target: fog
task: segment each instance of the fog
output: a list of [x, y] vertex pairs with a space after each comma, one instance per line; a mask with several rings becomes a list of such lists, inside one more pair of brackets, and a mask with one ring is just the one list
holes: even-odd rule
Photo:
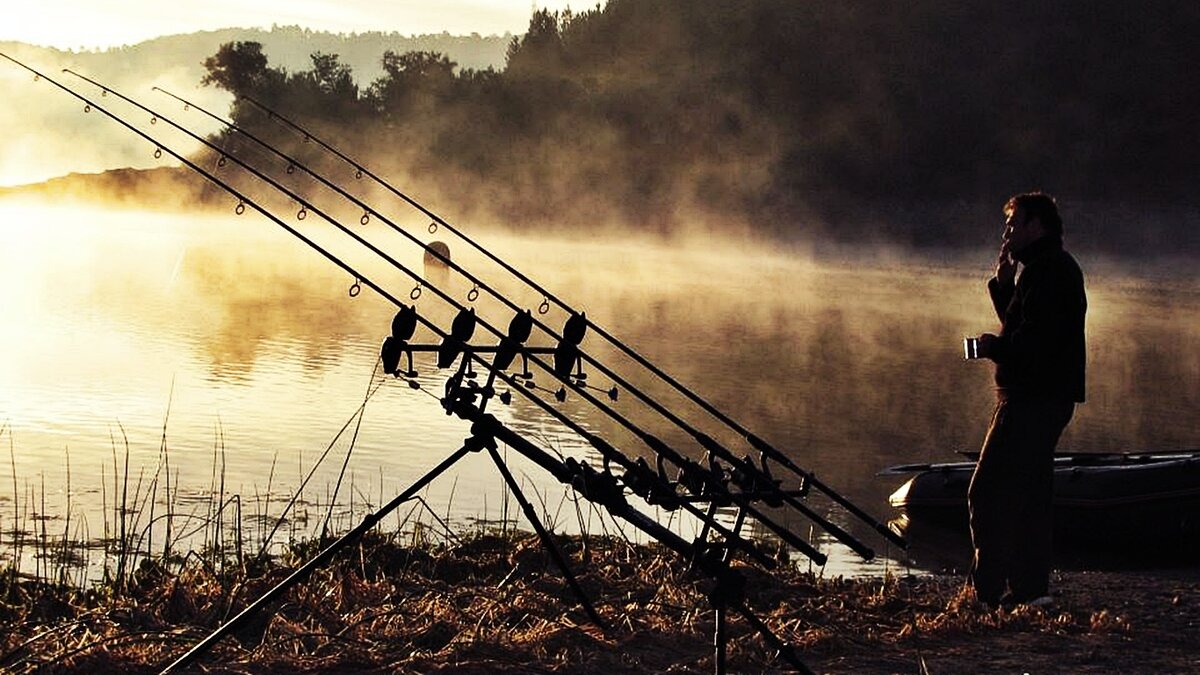
[[[176, 489], [200, 499], [210, 487], [216, 448], [221, 448], [229, 489], [247, 496], [271, 494], [278, 509], [378, 378], [378, 350], [396, 308], [369, 289], [349, 297], [355, 280], [261, 215], [163, 211], [0, 200], [0, 303], [7, 312], [0, 336], [0, 417], [11, 445], [20, 504], [49, 489], [51, 512], [58, 514], [69, 461], [74, 508], [87, 514], [101, 493], [95, 477], [113, 474], [113, 435], [130, 438], [134, 469], [153, 474], [165, 422]], [[897, 486], [874, 475], [889, 464], [950, 460], [981, 443], [993, 400], [989, 364], [961, 360], [961, 337], [997, 327], [983, 287], [992, 254], [924, 255], [895, 249], [828, 251], [715, 235], [666, 239], [646, 232], [585, 240], [569, 234], [530, 236], [499, 227], [464, 226], [481, 245], [525, 272], [691, 389], [877, 517], [890, 516], [884, 497]], [[1061, 451], [1171, 450], [1197, 446], [1200, 372], [1200, 285], [1177, 268], [1124, 270], [1101, 258], [1079, 256], [1088, 277], [1088, 395], [1060, 444]], [[343, 526], [353, 522], [353, 503], [375, 503], [401, 489], [460, 443], [468, 428], [437, 405], [447, 373], [418, 354], [420, 392], [388, 377], [365, 417], [348, 470], [359, 491], [338, 509]], [[740, 438], [591, 332], [582, 348], [642, 392], [739, 454], [751, 451]], [[432, 488], [426, 499], [460, 523], [495, 514], [502, 497], [494, 470], [472, 463]], [[518, 306], [535, 310], [542, 299], [443, 229], [429, 234], [424, 216], [380, 208], [423, 242], [445, 241], [454, 259]], [[406, 303], [415, 283], [315, 217], [290, 224]], [[572, 391], [558, 404], [555, 379], [535, 366], [534, 395], [631, 456], [653, 457], [634, 435]], [[589, 364], [591, 392], [633, 424], [697, 459], [702, 451], [686, 433], [651, 410], [623, 383], [614, 402], [603, 393], [615, 383]], [[493, 402], [492, 411], [542, 447], [595, 461], [592, 449], [515, 391], [511, 406]], [[471, 303], [471, 282], [452, 272], [437, 287], [502, 331], [513, 314], [485, 290]], [[423, 250], [375, 220], [354, 230], [414, 271], [423, 272]], [[512, 458], [521, 480], [553, 506], [563, 489], [542, 471]], [[456, 313], [426, 284], [414, 306], [443, 331]], [[811, 505], [870, 541], [873, 536], [815, 497]], [[309, 498], [327, 499], [337, 467], [321, 471]], [[558, 331], [566, 315], [556, 308], [539, 318]], [[497, 338], [481, 325], [472, 342], [493, 345]], [[439, 337], [423, 327], [413, 341], [436, 343]], [[551, 347], [553, 340], [536, 330], [530, 345]]]
[[[474, 228], [476, 239], [721, 407], [734, 409], [769, 428], [783, 424], [789, 439], [839, 447], [895, 448], [908, 458], [969, 448], [978, 442], [991, 396], [989, 367], [960, 360], [960, 337], [997, 328], [982, 285], [989, 273], [990, 252], [955, 258], [888, 251], [829, 259], [820, 253], [714, 236], [666, 241], [647, 235], [592, 241], [507, 234], [502, 230]], [[346, 293], [355, 280], [260, 215], [191, 216], [42, 206], [4, 212], [12, 244], [41, 232], [21, 245], [23, 256], [8, 259], [10, 297], [37, 315], [19, 279], [46, 279], [31, 292], [44, 301], [104, 313], [117, 312], [135, 333], [182, 334], [218, 382], [229, 372], [250, 372], [270, 342], [281, 340], [301, 346], [297, 357], [316, 370], [345, 342], [374, 344], [387, 332], [393, 308], [369, 289], [353, 300]], [[1123, 272], [1102, 259], [1081, 255], [1089, 289], [1089, 399], [1063, 443], [1072, 449], [1104, 451], [1194, 444], [1199, 395], [1194, 386], [1200, 371], [1197, 285], [1172, 269]], [[520, 307], [533, 308], [543, 299], [444, 231], [428, 235], [422, 219], [393, 215], [421, 241], [446, 240], [454, 260]], [[313, 220], [298, 228], [398, 298], [407, 301], [414, 282], [323, 223]], [[473, 304], [466, 299], [472, 283], [452, 273], [441, 290], [502, 331], [512, 312], [485, 289]], [[356, 231], [420, 275], [422, 249], [378, 222]], [[674, 395], [593, 334], [585, 344], [632, 382], [669, 401]], [[444, 330], [453, 311], [427, 287], [416, 305]], [[630, 399], [629, 414], [657, 427], [664, 425]], [[79, 265], [65, 274], [47, 276], [37, 268], [41, 265]], [[557, 308], [542, 319], [558, 330], [565, 316]], [[146, 303], [171, 307], [170, 315], [137, 310]], [[481, 326], [477, 335], [484, 345], [496, 339]], [[423, 328], [419, 338], [437, 340]]]
[[[48, 82], [35, 82], [32, 74], [4, 60], [0, 72], [0, 84], [6, 92], [6, 104], [0, 107], [0, 122], [5, 128], [8, 139], [0, 158], [0, 186], [32, 183], [70, 173], [92, 173], [119, 167], [149, 168], [164, 165], [152, 156], [153, 149], [114, 123], [84, 112], [84, 103], [66, 94]], [[191, 64], [174, 64], [143, 70], [123, 64], [101, 73], [90, 67], [96, 61], [85, 54], [70, 54], [9, 43], [0, 46], [0, 50], [27, 63], [44, 74], [75, 88], [82, 94], [98, 102], [112, 103], [98, 91], [62, 73], [63, 68], [75, 69], [107, 82], [113, 88], [135, 92], [141, 97], [148, 95], [154, 86], [190, 93], [206, 104], [224, 108], [232, 98], [226, 93], [212, 90], [200, 90]], [[196, 151], [197, 144], [181, 144], [179, 150], [184, 154]], [[209, 125], [201, 128], [207, 133], [216, 130]]]
[[[173, 58], [165, 40], [114, 52], [72, 54], [12, 46], [14, 52], [51, 71], [69, 65], [165, 110], [203, 135], [217, 130], [212, 122], [148, 91], [156, 83], [237, 121], [282, 149], [347, 183], [353, 172], [245, 103], [230, 105], [233, 95], [251, 94], [302, 123], [455, 222], [499, 223], [524, 231], [742, 233], [792, 244], [872, 249], [888, 244], [925, 249], [977, 249], [994, 243], [999, 206], [1010, 193], [1040, 187], [1058, 196], [1067, 213], [1072, 249], [1114, 256], [1194, 256], [1200, 249], [1200, 211], [1191, 188], [1198, 176], [1191, 121], [1195, 88], [1184, 86], [1195, 53], [1190, 37], [1199, 19], [1193, 4], [1165, 1], [1135, 13], [1118, 3], [1021, 4], [1001, 13], [979, 1], [949, 11], [941, 0], [913, 3], [881, 13], [851, 3], [834, 9], [817, 3], [763, 0], [746, 3], [621, 0], [576, 13], [536, 12], [505, 55], [480, 60], [471, 42], [391, 43], [379, 35], [341, 36], [331, 41], [297, 29], [248, 34], [196, 33]], [[32, 86], [18, 68], [1, 70], [17, 103], [0, 111], [17, 139], [0, 157], [1, 183], [116, 166], [159, 167], [146, 144], [113, 124], [79, 114], [79, 103], [47, 86]], [[190, 139], [167, 136], [163, 142], [186, 155], [214, 161]], [[230, 153], [247, 144], [228, 132], [216, 141]], [[226, 205], [218, 190], [197, 193]]]

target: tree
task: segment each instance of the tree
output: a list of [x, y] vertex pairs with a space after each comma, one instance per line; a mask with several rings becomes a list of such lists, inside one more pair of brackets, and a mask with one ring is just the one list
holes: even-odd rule
[[249, 94], [273, 91], [283, 86], [286, 75], [280, 70], [269, 68], [267, 57], [263, 52], [261, 43], [250, 41], [246, 42], [232, 42], [221, 45], [216, 54], [206, 59], [203, 65], [207, 71], [201, 82], [205, 86], [215, 86], [226, 90], [238, 97]]
[[342, 100], [358, 98], [358, 89], [354, 81], [351, 69], [348, 65], [340, 63], [338, 55], [316, 52], [310, 56], [314, 68], [306, 74], [313, 85], [322, 95]]
[[285, 101], [289, 107], [304, 110], [317, 117], [345, 121], [357, 115], [360, 102], [358, 87], [354, 81], [352, 70], [348, 65], [341, 63], [338, 55], [315, 52], [310, 57], [313, 69], [294, 74], [289, 78]]
[[508, 48], [506, 59], [506, 73], [511, 76], [534, 76], [549, 73], [561, 73], [565, 55], [563, 39], [563, 29], [572, 21], [570, 12], [561, 17], [559, 13], [546, 10], [538, 10], [531, 18], [528, 30], [523, 37], [514, 37]]
[[382, 65], [386, 74], [371, 85], [368, 94], [377, 110], [387, 115], [401, 116], [408, 113], [422, 102], [428, 104], [436, 103], [449, 95], [455, 81], [454, 70], [458, 65], [443, 54], [425, 51], [411, 51], [400, 54], [389, 50], [382, 56]]

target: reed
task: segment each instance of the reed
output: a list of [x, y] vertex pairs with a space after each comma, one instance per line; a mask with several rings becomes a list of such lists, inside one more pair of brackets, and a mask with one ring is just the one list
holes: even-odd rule
[[[166, 518], [162, 557], [168, 560], [171, 556], [171, 548], [173, 528], [174, 501], [171, 489], [171, 476], [170, 455], [167, 444], [167, 436], [168, 422], [173, 401], [174, 383], [174, 377], [172, 380], [166, 410], [164, 414], [160, 439], [159, 454], [159, 463], [163, 470]], [[153, 520], [153, 508], [154, 500], [151, 499], [151, 520]]]
[[[632, 545], [618, 538], [589, 537], [593, 563], [580, 569], [581, 580], [612, 629], [605, 636], [589, 624], [534, 535], [527, 532], [508, 538], [481, 532], [460, 535], [457, 541], [421, 540], [412, 527], [413, 537], [400, 538], [396, 532], [373, 532], [289, 594], [285, 608], [215, 648], [208, 665], [220, 670], [263, 672], [382, 670], [393, 672], [445, 671], [626, 673], [711, 671], [712, 612], [704, 598], [705, 580], [689, 574], [674, 555], [655, 545]], [[918, 672], [923, 656], [982, 642], [984, 651], [1003, 639], [1028, 640], [1043, 634], [1060, 646], [1075, 638], [1090, 645], [1127, 644], [1135, 628], [1124, 615], [1083, 599], [1050, 613], [1034, 608], [989, 611], [961, 592], [957, 578], [897, 577], [857, 581], [823, 579], [791, 567], [769, 573], [739, 566], [750, 582], [753, 603], [776, 631], [801, 648], [808, 662], [836, 672]], [[313, 555], [320, 542], [307, 540], [293, 542], [261, 572], [223, 577], [196, 555], [169, 569], [143, 567], [120, 596], [108, 599], [25, 579], [14, 592], [24, 601], [0, 612], [0, 670], [13, 673], [145, 671], [164, 663], [240, 605], [276, 582], [282, 565]], [[730, 671], [761, 672], [780, 667], [770, 650], [738, 621], [730, 625]], [[576, 561], [586, 546], [580, 537], [560, 537], [564, 551]], [[429, 513], [417, 507], [412, 516]]]
[[[346, 451], [338, 476], [323, 528], [323, 534], [327, 531], [332, 512], [350, 461], [359, 434], [367, 403], [373, 395], [382, 385], [387, 380], [381, 380], [379, 385], [375, 385], [375, 379], [381, 365], [381, 360], [377, 358], [373, 365], [370, 379], [362, 403], [351, 417], [355, 425], [354, 430]], [[338, 435], [345, 431], [348, 421]]]
[[[11, 561], [9, 565], [10, 579], [9, 587], [11, 588], [20, 572], [23, 544], [23, 538], [18, 527], [21, 520], [19, 508], [19, 495], [13, 435], [7, 421], [1, 431], [8, 432], [12, 486], [13, 521], [10, 531], [10, 547], [13, 552]], [[0, 431], [0, 436], [4, 435]]]
[[129, 551], [128, 522], [128, 483], [130, 451], [128, 437], [123, 427], [118, 422], [118, 427], [121, 432], [124, 450], [124, 472], [118, 470], [117, 452], [115, 438], [110, 432], [110, 438], [114, 469], [114, 501], [119, 493], [120, 499], [119, 503], [114, 502], [114, 524], [113, 531], [117, 534], [116, 569], [113, 581], [115, 585], [114, 590], [120, 592], [123, 588], [126, 573]]
[[[557, 532], [573, 517], [580, 536], [554, 536], [600, 612], [630, 640], [620, 649], [590, 626], [536, 536], [510, 519], [506, 496], [498, 529], [486, 517], [468, 531], [451, 520], [458, 485], [453, 484], [447, 504], [435, 506], [421, 495], [385, 532], [381, 526], [289, 595], [286, 612], [265, 619], [240, 640], [223, 644], [211, 657], [232, 667], [265, 672], [305, 669], [420, 671], [442, 668], [485, 655], [514, 670], [537, 662], [581, 672], [631, 672], [608, 658], [631, 649], [641, 670], [666, 669], [666, 657], [694, 666], [706, 663], [711, 614], [704, 600], [704, 581], [689, 574], [674, 554], [626, 539], [617, 520], [610, 525], [565, 488], [559, 496], [536, 490], [530, 497], [550, 531]], [[160, 664], [276, 582], [283, 571], [313, 556], [341, 523], [326, 517], [309, 532], [294, 526], [276, 556], [269, 547], [285, 521], [299, 524], [300, 489], [287, 502], [277, 499], [273, 466], [265, 494], [254, 488], [252, 505], [227, 489], [224, 434], [219, 425], [214, 434], [207, 499], [185, 512], [165, 433], [160, 434], [157, 467], [150, 473], [133, 465], [130, 439], [120, 424], [110, 431], [110, 462], [101, 466], [104, 575], [99, 580], [86, 577], [88, 527], [71, 494], [72, 458], [66, 453], [68, 481], [61, 527], [51, 528], [44, 474], [40, 491], [29, 485], [24, 499], [16, 499], [18, 482], [13, 458], [14, 530], [32, 529], [38, 567], [33, 575], [7, 575], [0, 615], [0, 672], [145, 670]], [[892, 603], [901, 591], [877, 584], [850, 592], [790, 568], [768, 582], [747, 567], [754, 587], [773, 589], [755, 601], [774, 626], [783, 626], [788, 638], [809, 645], [849, 644], [852, 632], [820, 628], [798, 618], [792, 601], [829, 592], [854, 595], [853, 602]], [[747, 631], [734, 633], [730, 667], [739, 670], [764, 670], [772, 658]], [[381, 475], [378, 496], [362, 491], [352, 471], [349, 476], [349, 515], [386, 499]], [[949, 618], [941, 624], [910, 611], [908, 622], [929, 633], [952, 629]], [[336, 490], [315, 510], [331, 514]]]
[[[324, 542], [345, 523], [322, 520], [315, 531], [305, 530], [306, 515], [296, 513], [314, 471], [310, 470], [286, 503], [278, 501], [274, 462], [264, 492], [253, 486], [249, 518], [244, 513], [244, 497], [228, 492], [226, 453], [222, 426], [216, 425], [208, 470], [209, 488], [203, 501], [180, 500], [181, 474], [172, 464], [169, 431], [170, 405], [158, 435], [157, 457], [152, 468], [135, 465], [132, 439], [120, 421], [109, 428], [109, 460], [99, 465], [100, 534], [93, 540], [86, 516], [75, 503], [73, 452], [64, 450], [66, 484], [58, 514], [52, 514], [45, 473], [33, 485], [26, 481], [23, 494], [17, 469], [16, 447], [7, 424], [0, 428], [0, 438], [9, 435], [12, 499], [11, 522], [0, 533], [0, 550], [13, 558], [4, 570], [9, 588], [22, 579], [86, 590], [115, 601], [145, 582], [149, 575], [177, 574], [194, 564], [221, 579], [245, 578], [277, 566], [280, 559], [293, 559], [306, 541]], [[462, 544], [468, 537], [452, 522], [457, 483], [444, 506], [436, 508], [423, 497], [417, 497], [407, 515], [397, 514], [392, 538], [407, 538], [413, 547]], [[387, 499], [383, 474], [379, 474], [379, 495], [364, 493], [350, 472], [347, 517], [354, 519], [364, 505], [370, 510]], [[285, 522], [291, 525], [281, 556], [273, 556], [270, 548]], [[332, 513], [336, 500], [326, 490], [330, 504], [316, 504], [317, 511]], [[361, 404], [344, 426], [343, 431], [363, 413]], [[22, 575], [22, 560], [33, 563], [31, 574]], [[88, 574], [92, 559], [99, 560], [98, 574]], [[495, 532], [485, 526], [478, 533], [494, 536]], [[507, 518], [501, 532], [509, 533]]]
[[[324, 462], [351, 424], [356, 424], [333, 494], [329, 500], [329, 507], [321, 529], [321, 537], [331, 536], [330, 523], [337, 497], [358, 433], [366, 406], [370, 399], [382, 388], [383, 382], [375, 383], [373, 374], [363, 401], [334, 436], [313, 465], [305, 473], [301, 462], [301, 472], [303, 477], [280, 513], [275, 519], [269, 532], [259, 537], [259, 549], [255, 557], [260, 560], [266, 557], [277, 533], [285, 523], [291, 523], [294, 529], [295, 519], [288, 519], [289, 515], [302, 500], [304, 492], [314, 475]], [[266, 512], [270, 509], [265, 509], [262, 515], [264, 523], [267, 518]], [[297, 532], [293, 529], [290, 533], [291, 538], [295, 539]], [[270, 483], [267, 491], [269, 500]], [[274, 475], [274, 461], [271, 474]]]

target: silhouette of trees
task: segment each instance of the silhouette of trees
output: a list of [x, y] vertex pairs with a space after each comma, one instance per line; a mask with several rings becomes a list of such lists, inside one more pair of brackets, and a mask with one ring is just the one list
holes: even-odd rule
[[562, 32], [571, 22], [572, 15], [568, 11], [564, 16], [545, 10], [536, 10], [532, 16], [527, 32], [522, 36], [514, 37], [509, 46], [506, 57], [506, 74], [515, 78], [552, 75], [557, 76], [563, 73], [566, 55]]
[[[1015, 0], [1000, 5], [986, 0], [912, 0], [905, 2], [786, 0], [613, 0], [583, 13], [536, 11], [525, 34], [510, 41], [505, 70], [463, 70], [442, 54], [425, 51], [382, 54], [384, 75], [360, 90], [335, 55], [313, 54], [313, 70], [290, 75], [272, 68], [256, 43], [228, 43], [206, 62], [205, 83], [271, 100], [283, 111], [328, 124], [365, 148], [404, 146], [402, 170], [433, 186], [452, 183], [461, 195], [487, 193], [489, 213], [510, 222], [614, 221], [669, 228], [692, 216], [753, 221], [759, 227], [786, 233], [821, 216], [839, 237], [878, 236], [874, 221], [858, 217], [860, 206], [891, 214], [895, 206], [958, 200], [994, 202], [1014, 191], [1039, 187], [1078, 200], [1124, 199], [1128, 194], [1161, 203], [1197, 203], [1192, 185], [1200, 178], [1200, 140], [1192, 121], [1200, 104], [1199, 4], [1182, 0], [1150, 0], [1132, 5], [1114, 0]], [[951, 239], [960, 225], [889, 217], [886, 236], [920, 242]]]
[[456, 64], [443, 55], [431, 52], [417, 51], [398, 54], [392, 51], [386, 51], [381, 59], [385, 74], [370, 86], [367, 95], [375, 113], [387, 119], [408, 117], [418, 114], [433, 114], [440, 105], [453, 103]]
[[278, 91], [285, 83], [285, 74], [280, 70], [269, 68], [267, 56], [263, 53], [261, 43], [251, 41], [226, 43], [220, 47], [215, 55], [206, 59], [204, 65], [208, 73], [201, 79], [204, 86], [217, 86], [239, 96], [254, 92], [259, 93], [270, 90]]

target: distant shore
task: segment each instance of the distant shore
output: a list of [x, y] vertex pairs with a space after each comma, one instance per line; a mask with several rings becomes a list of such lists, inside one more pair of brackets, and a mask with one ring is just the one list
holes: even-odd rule
[[[913, 198], [906, 201], [874, 202], [847, 202], [830, 214], [812, 217], [831, 225], [824, 233], [812, 236], [757, 233], [773, 240], [802, 241], [837, 258], [901, 249], [930, 252], [944, 257], [954, 251], [965, 251], [974, 256], [993, 247], [997, 235], [986, 224], [995, 220], [999, 205], [962, 201], [932, 201]], [[1138, 265], [1155, 260], [1165, 269], [1186, 268], [1200, 249], [1200, 208], [1183, 205], [1083, 202], [1066, 201], [1062, 206], [1067, 218], [1068, 237], [1073, 251], [1110, 262], [1131, 261]], [[0, 188], [0, 199], [28, 199], [108, 205], [153, 211], [206, 210], [235, 210], [236, 197], [185, 166], [166, 166], [146, 169], [120, 168], [94, 173], [73, 173], [34, 183]], [[202, 167], [254, 199], [272, 192], [243, 171], [232, 172], [196, 159]], [[498, 215], [479, 212], [471, 220], [504, 223], [525, 231], [575, 231], [568, 223], [530, 219], [510, 221]], [[646, 232], [639, 223], [607, 223], [607, 228], [593, 227], [590, 232]], [[879, 224], [867, 240], [842, 226], [852, 223], [875, 223]], [[964, 223], [978, 223], [967, 237], [945, 237], [945, 233]], [[427, 203], [435, 211], [441, 210], [442, 198]], [[664, 229], [658, 234], [669, 237], [671, 229]], [[731, 226], [731, 235], [742, 231]]]
[[22, 198], [131, 206], [149, 209], [179, 209], [183, 204], [195, 208], [216, 208], [221, 205], [223, 192], [213, 186], [201, 176], [183, 166], [142, 169], [129, 168], [113, 169], [96, 173], [73, 173], [36, 183], [0, 188], [0, 199]]

